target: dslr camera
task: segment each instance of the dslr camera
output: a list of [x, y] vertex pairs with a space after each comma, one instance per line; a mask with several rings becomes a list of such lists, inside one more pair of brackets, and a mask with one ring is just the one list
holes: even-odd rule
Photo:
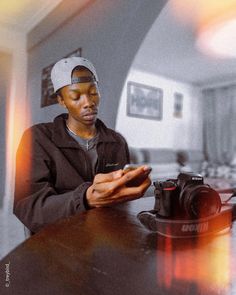
[[155, 205], [155, 209], [158, 215], [161, 217], [172, 219], [198, 219], [211, 216], [216, 214], [220, 212], [221, 208], [221, 200], [219, 194], [207, 184], [204, 184], [203, 178], [200, 174], [190, 173], [180, 173], [176, 179], [169, 179], [165, 181], [158, 181], [154, 182]]

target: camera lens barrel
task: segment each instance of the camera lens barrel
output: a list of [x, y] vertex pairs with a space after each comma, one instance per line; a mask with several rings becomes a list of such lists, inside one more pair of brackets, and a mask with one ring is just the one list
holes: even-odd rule
[[188, 217], [193, 219], [207, 217], [215, 214], [220, 212], [221, 206], [221, 200], [219, 194], [213, 189], [205, 184], [199, 185], [195, 185], [191, 184], [193, 185], [188, 185], [181, 191], [179, 200], [180, 206], [185, 212], [184, 212]]

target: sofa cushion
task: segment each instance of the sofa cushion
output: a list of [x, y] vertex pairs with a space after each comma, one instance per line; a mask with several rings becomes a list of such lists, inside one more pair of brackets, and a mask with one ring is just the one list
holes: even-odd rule
[[134, 148], [130, 147], [129, 149], [130, 155], [130, 162], [136, 164], [142, 164], [146, 162], [147, 162], [147, 158], [146, 154], [144, 150], [140, 148]]
[[131, 163], [135, 163], [139, 164], [146, 163], [176, 163], [176, 153], [175, 151], [171, 149], [147, 148], [137, 148], [131, 147], [130, 150], [129, 148], [130, 152]]
[[130, 148], [130, 151], [131, 163], [138, 164], [144, 164], [152, 166], [151, 179], [155, 181], [159, 179], [176, 178], [179, 172], [180, 165], [176, 162], [176, 153], [175, 151], [170, 149], [141, 148]]
[[146, 149], [148, 150], [147, 157], [147, 162], [152, 163], [159, 163], [157, 164], [164, 163], [176, 163], [176, 154], [174, 150], [170, 149], [159, 149], [149, 148], [151, 149]]
[[169, 179], [170, 178], [177, 178], [177, 177], [179, 173], [179, 165], [176, 163], [163, 163], [158, 164], [154, 163], [155, 164], [150, 163], [149, 165], [153, 168], [152, 169], [150, 176], [152, 181]]
[[178, 150], [177, 153], [177, 161], [183, 168], [183, 170], [191, 172], [200, 173], [202, 172], [202, 163], [203, 163], [205, 159], [204, 154], [202, 151], [198, 150]]

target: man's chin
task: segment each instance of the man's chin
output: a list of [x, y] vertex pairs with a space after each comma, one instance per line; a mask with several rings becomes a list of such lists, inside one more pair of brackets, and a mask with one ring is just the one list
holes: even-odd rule
[[[94, 116], [90, 118], [83, 118], [83, 121], [85, 125], [94, 125], [97, 119], [97, 118], [98, 117]], [[90, 117], [89, 115], [88, 117]]]

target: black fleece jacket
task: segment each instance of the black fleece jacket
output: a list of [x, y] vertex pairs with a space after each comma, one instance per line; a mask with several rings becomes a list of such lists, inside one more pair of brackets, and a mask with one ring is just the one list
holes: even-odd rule
[[[66, 126], [65, 121], [68, 114], [62, 114], [54, 119], [54, 122], [37, 124], [26, 130], [23, 135], [17, 152], [16, 165], [16, 174], [14, 204], [14, 213], [25, 226], [33, 233], [35, 233], [45, 226], [58, 220], [88, 209], [86, 205], [85, 196], [86, 191], [93, 181], [94, 176], [89, 168], [90, 166], [86, 157], [85, 153], [76, 140], [71, 137], [66, 130]], [[96, 173], [107, 173], [115, 170], [122, 169], [125, 164], [129, 162], [129, 153], [127, 144], [124, 138], [118, 133], [106, 127], [103, 122], [97, 119], [96, 126], [99, 132], [99, 138], [97, 146], [98, 161], [97, 166]]]

